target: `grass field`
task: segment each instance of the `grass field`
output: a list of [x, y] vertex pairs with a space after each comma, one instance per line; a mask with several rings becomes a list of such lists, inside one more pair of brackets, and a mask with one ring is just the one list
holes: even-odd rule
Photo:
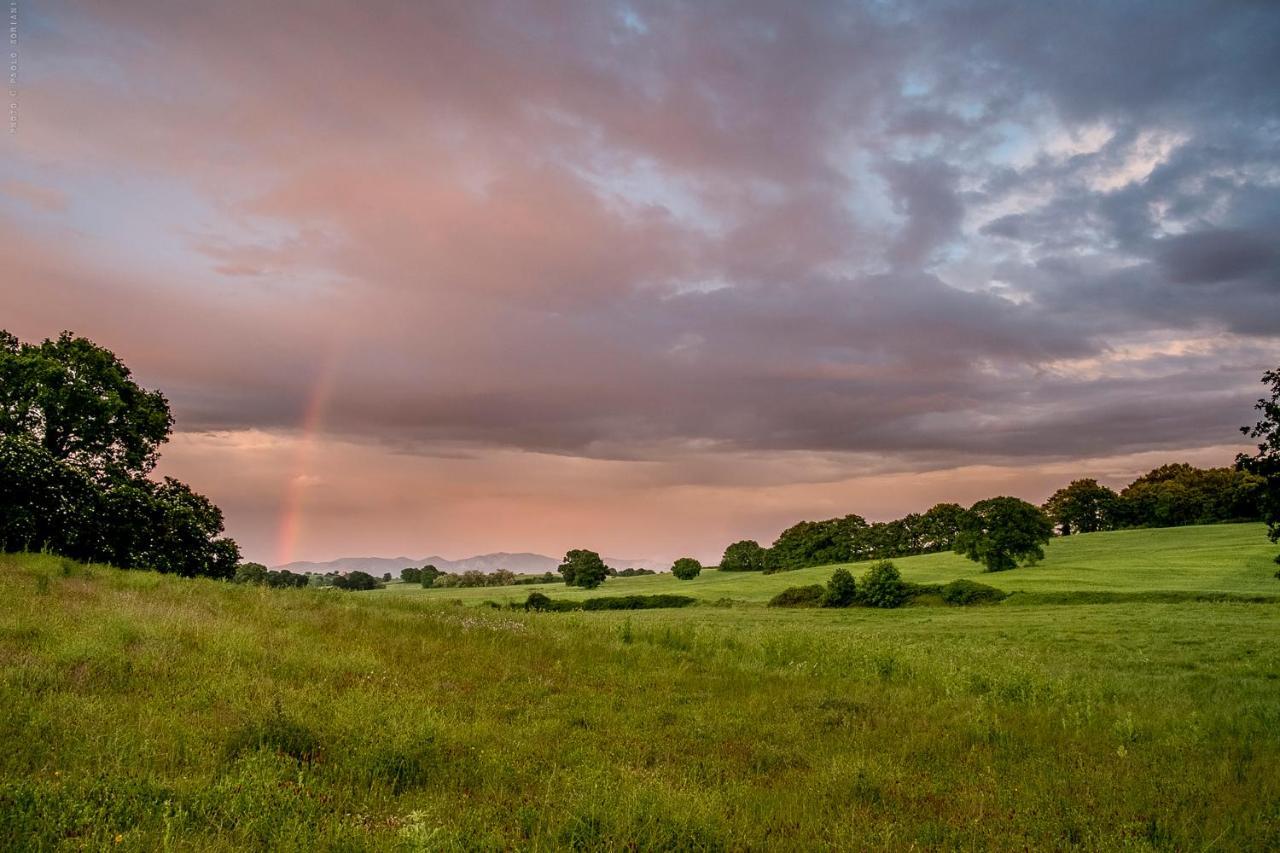
[[[894, 559], [906, 580], [922, 583], [942, 583], [968, 577], [1009, 592], [1026, 592], [1009, 603], [1086, 600], [1092, 595], [1135, 596], [1157, 592], [1190, 593], [1223, 593], [1235, 595], [1280, 595], [1280, 584], [1274, 579], [1276, 546], [1268, 542], [1263, 524], [1237, 524], [1096, 533], [1055, 539], [1046, 547], [1046, 558], [1039, 566], [1000, 573], [982, 573], [982, 566], [950, 552]], [[611, 579], [595, 591], [566, 588], [563, 584], [438, 590], [397, 583], [389, 585], [382, 595], [417, 595], [473, 604], [488, 600], [500, 603], [523, 602], [533, 589], [560, 598], [581, 598], [604, 595], [679, 593], [710, 601], [730, 599], [746, 603], [763, 603], [786, 587], [825, 582], [835, 567], [825, 566], [770, 575], [706, 571], [691, 581], [680, 581], [669, 574]], [[868, 564], [847, 564], [855, 575], [867, 570]]]
[[[527, 613], [450, 605], [434, 592], [271, 590], [78, 565], [45, 555], [0, 557], [0, 850], [317, 849], [885, 849], [1275, 850], [1280, 843], [1280, 605], [1263, 603], [1149, 602], [1056, 605], [1030, 596], [989, 607], [780, 611], [749, 604], [631, 613]], [[1008, 589], [1276, 593], [1280, 588], [1261, 527], [1242, 526], [1098, 535], [1054, 543], [1045, 565], [986, 578]], [[716, 575], [677, 586], [708, 598], [760, 602], [779, 585], [819, 580], [830, 568], [772, 577]], [[948, 580], [973, 570], [945, 555], [899, 561], [909, 580]], [[662, 591], [671, 578], [609, 580], [605, 592]]]

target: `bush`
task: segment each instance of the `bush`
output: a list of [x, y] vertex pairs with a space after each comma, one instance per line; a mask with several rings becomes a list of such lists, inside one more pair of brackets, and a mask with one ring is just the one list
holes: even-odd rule
[[689, 580], [698, 576], [702, 569], [701, 563], [696, 559], [689, 557], [684, 557], [676, 560], [673, 564], [671, 571], [676, 578], [682, 580]]
[[675, 608], [688, 606], [696, 603], [696, 599], [686, 596], [671, 594], [658, 594], [656, 595], [639, 595], [604, 597], [587, 599], [581, 603], [582, 609], [591, 611], [600, 610], [629, 610]]
[[821, 584], [787, 588], [773, 597], [768, 603], [768, 607], [817, 607], [822, 605], [827, 591]]
[[822, 603], [823, 607], [847, 607], [853, 605], [857, 600], [858, 592], [855, 579], [847, 569], [840, 568], [834, 571], [828, 583]]
[[860, 599], [868, 606], [884, 608], [895, 608], [901, 606], [907, 598], [907, 590], [899, 572], [891, 561], [881, 561], [874, 564], [864, 576], [860, 584], [861, 590]]
[[965, 579], [958, 579], [943, 586], [941, 592], [943, 600], [948, 604], [959, 606], [998, 602], [1007, 597], [1007, 593], [984, 584]]
[[544, 594], [536, 591], [529, 594], [524, 605], [525, 610], [540, 611], [544, 611], [554, 609], [554, 603], [552, 599]]

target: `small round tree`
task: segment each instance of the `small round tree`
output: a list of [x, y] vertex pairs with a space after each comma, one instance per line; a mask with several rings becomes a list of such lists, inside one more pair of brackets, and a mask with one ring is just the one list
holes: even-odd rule
[[767, 553], [755, 540], [743, 540], [732, 544], [726, 548], [719, 567], [723, 571], [764, 571], [767, 567], [766, 561]]
[[965, 516], [956, 540], [955, 550], [974, 561], [984, 563], [987, 572], [1003, 571], [1015, 568], [1021, 562], [1031, 565], [1044, 557], [1043, 545], [1049, 543], [1053, 530], [1053, 523], [1041, 509], [1025, 501], [1012, 497], [1003, 496], [980, 501], [972, 506]]
[[856, 582], [852, 575], [847, 569], [839, 568], [834, 571], [828, 582], [823, 602], [823, 607], [848, 607], [855, 603], [858, 592]]
[[689, 557], [683, 557], [676, 560], [673, 564], [671, 570], [672, 574], [678, 579], [683, 580], [690, 580], [698, 576], [702, 569], [701, 563], [696, 559]]
[[589, 550], [577, 549], [568, 551], [558, 570], [564, 578], [566, 585], [592, 589], [598, 587], [608, 577], [609, 569], [597, 553]]

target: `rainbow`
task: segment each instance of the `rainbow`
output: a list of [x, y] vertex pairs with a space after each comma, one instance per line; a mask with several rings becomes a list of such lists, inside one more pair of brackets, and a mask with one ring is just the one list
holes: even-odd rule
[[306, 480], [310, 473], [313, 453], [320, 430], [321, 422], [332, 393], [341, 347], [333, 346], [330, 350], [311, 389], [301, 422], [300, 438], [297, 444], [290, 475], [286, 483], [278, 523], [276, 549], [276, 566], [292, 562], [303, 521]]

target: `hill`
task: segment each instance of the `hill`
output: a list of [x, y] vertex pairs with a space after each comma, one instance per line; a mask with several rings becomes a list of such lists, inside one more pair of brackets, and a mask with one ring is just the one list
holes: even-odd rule
[[[1041, 564], [1000, 573], [984, 573], [980, 565], [949, 552], [894, 559], [906, 580], [922, 583], [944, 583], [959, 578], [969, 578], [1017, 594], [1009, 603], [1051, 600], [1121, 599], [1161, 593], [1252, 595], [1280, 595], [1280, 582], [1273, 577], [1276, 547], [1267, 541], [1263, 524], [1225, 524], [1081, 534], [1054, 539], [1046, 548], [1046, 558]], [[610, 579], [598, 590], [588, 591], [553, 584], [517, 587], [425, 590], [413, 585], [391, 585], [381, 595], [415, 595], [475, 603], [489, 600], [501, 603], [523, 601], [534, 590], [556, 597], [577, 598], [604, 595], [679, 593], [710, 601], [725, 599], [761, 605], [786, 587], [826, 582], [835, 566], [824, 566], [768, 575], [707, 570], [691, 581], [681, 581], [668, 574]], [[845, 564], [855, 575], [868, 569], [866, 563]]]
[[[532, 613], [452, 606], [433, 594], [278, 590], [90, 566], [40, 554], [0, 558], [0, 849], [686, 849], [1278, 849], [1280, 788], [1280, 605], [1201, 602], [1059, 605], [1027, 594], [1022, 606], [781, 611], [754, 605], [627, 613]], [[997, 578], [1005, 585], [1070, 591], [1073, 577], [1115, 590], [1280, 587], [1252, 544], [1253, 528], [1120, 533], [1055, 543], [1046, 565]], [[727, 597], [759, 601], [767, 585], [819, 579], [829, 568], [771, 577], [712, 574], [705, 583]], [[965, 567], [942, 556], [902, 562], [919, 579]], [[647, 590], [675, 580], [651, 578], [609, 580], [606, 592], [648, 583]]]

